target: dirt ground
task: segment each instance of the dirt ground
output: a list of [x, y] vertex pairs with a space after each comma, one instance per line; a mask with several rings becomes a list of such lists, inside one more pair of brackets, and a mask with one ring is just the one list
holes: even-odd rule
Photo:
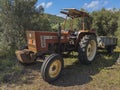
[[[71, 58], [67, 58], [63, 61], [65, 62], [65, 67], [60, 78], [56, 81], [51, 84], [48, 83], [44, 81], [43, 80], [40, 74], [40, 70], [42, 63], [38, 61], [36, 63], [29, 66], [24, 66], [20, 65], [21, 68], [23, 68], [23, 71], [19, 74], [13, 75], [13, 77], [5, 82], [2, 82], [0, 85], [0, 90], [120, 90], [120, 64], [116, 64], [116, 62], [115, 60], [110, 58], [105, 60], [105, 57], [101, 58], [101, 55], [97, 60], [90, 65], [89, 66], [83, 65], [79, 63], [78, 64], [77, 58], [73, 57]], [[6, 77], [9, 78], [9, 77], [10, 76]]]

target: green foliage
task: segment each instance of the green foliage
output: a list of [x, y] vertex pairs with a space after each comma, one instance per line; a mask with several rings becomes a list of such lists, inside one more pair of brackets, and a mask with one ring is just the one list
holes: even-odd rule
[[[6, 54], [10, 52], [11, 54], [13, 53], [15, 49], [19, 49], [20, 48], [26, 44], [26, 38], [25, 31], [28, 30], [51, 30], [51, 28], [47, 16], [43, 14], [44, 10], [43, 8], [39, 8], [36, 11], [35, 4], [37, 0], [29, 0], [31, 1], [25, 0], [3, 0], [5, 1], [0, 1], [0, 5], [1, 9], [0, 14], [0, 32], [0, 37], [3, 37], [0, 40], [0, 52], [4, 54]], [[42, 13], [41, 11], [42, 9]]]
[[68, 18], [67, 22], [66, 20], [66, 25], [64, 21], [62, 24], [63, 27], [62, 28], [66, 30], [80, 30], [79, 19], [77, 18], [73, 18], [75, 19]]
[[53, 31], [57, 31], [58, 27], [58, 24], [63, 22], [64, 20], [64, 18], [60, 17], [59, 17], [55, 15], [46, 14], [46, 15], [48, 18], [50, 25], [52, 29], [51, 30]]
[[35, 30], [44, 31], [50, 31], [51, 30], [50, 23], [48, 20], [48, 17], [44, 14], [40, 15], [39, 13], [35, 14], [34, 13], [32, 20], [31, 19], [32, 26], [31, 24], [31, 29], [28, 30], [32, 30], [37, 31]]
[[[83, 20], [84, 22], [84, 29], [86, 30], [90, 30], [91, 28], [92, 21], [92, 17], [85, 17], [83, 18], [79, 18], [77, 26], [78, 26], [79, 30], [82, 30], [83, 28]], [[87, 12], [89, 14], [85, 9], [81, 8], [80, 11]]]
[[116, 21], [117, 21], [118, 18], [115, 12], [106, 10], [104, 9], [100, 10], [102, 11], [96, 11], [92, 13], [93, 21], [92, 29], [93, 27], [96, 31], [97, 29], [98, 35], [104, 35], [102, 36], [110, 35], [114, 35], [115, 31], [116, 31], [118, 26]]
[[[84, 29], [86, 30], [90, 30], [91, 28], [92, 21], [92, 17], [86, 17], [82, 18], [84, 17], [78, 17], [80, 18], [75, 18], [73, 19], [69, 18], [66, 23], [65, 28], [65, 29], [70, 30], [82, 30], [83, 28], [83, 21], [84, 23]], [[88, 12], [86, 11], [82, 8], [79, 10], [81, 11]], [[72, 26], [73, 24], [73, 28]], [[64, 23], [63, 22], [63, 24], [64, 24]]]
[[49, 23], [56, 24], [60, 23], [64, 21], [64, 18], [54, 15], [46, 14], [48, 18], [48, 20], [51, 22]]
[[117, 22], [118, 23], [118, 27], [116, 32], [115, 33], [115, 34], [118, 39], [118, 45], [120, 48], [120, 10], [119, 13], [116, 15], [119, 15], [119, 18]]
[[1, 70], [0, 75], [0, 83], [5, 82], [11, 81], [12, 80], [16, 77], [17, 79], [16, 75], [20, 75], [22, 73], [23, 69], [23, 68], [19, 66], [15, 60], [15, 58], [10, 58], [10, 56], [8, 60], [8, 58], [0, 58], [0, 72]]
[[78, 21], [78, 25], [77, 25], [80, 31], [81, 30], [83, 29], [83, 19], [84, 21], [84, 29], [86, 30], [90, 30], [91, 28], [92, 21], [92, 17], [85, 17], [84, 19], [80, 18]]

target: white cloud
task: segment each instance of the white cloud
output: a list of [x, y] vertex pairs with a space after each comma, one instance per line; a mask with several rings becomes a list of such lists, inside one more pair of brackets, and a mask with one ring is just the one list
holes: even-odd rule
[[50, 8], [48, 7], [52, 6], [53, 3], [52, 2], [48, 2], [46, 5], [46, 8]]
[[84, 3], [83, 8], [86, 9], [96, 10], [102, 8], [106, 6], [109, 2], [108, 0], [93, 0], [95, 1], [91, 1], [90, 3]]
[[92, 1], [92, 2], [88, 4], [89, 3], [85, 3], [83, 7], [87, 9], [90, 8], [94, 8], [98, 6], [99, 5], [99, 1], [98, 0], [96, 1]]
[[66, 15], [62, 14], [57, 14], [59, 15], [55, 15], [61, 17], [66, 18]]
[[52, 6], [53, 2], [46, 2], [48, 3], [43, 2], [39, 4], [35, 7], [38, 8], [40, 7], [38, 6], [43, 6], [45, 8], [50, 8], [48, 7]]

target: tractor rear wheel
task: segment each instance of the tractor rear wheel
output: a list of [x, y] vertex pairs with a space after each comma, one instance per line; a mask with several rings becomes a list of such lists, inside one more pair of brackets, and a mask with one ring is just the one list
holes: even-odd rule
[[97, 46], [97, 41], [95, 36], [93, 35], [85, 35], [81, 40], [81, 42], [79, 44], [79, 48], [78, 53], [79, 51], [79, 59], [82, 64], [87, 64], [85, 65], [91, 64], [91, 63], [94, 59], [96, 54]]
[[63, 62], [63, 58], [58, 54], [52, 54], [47, 58], [46, 59], [43, 63], [41, 69], [41, 73], [43, 80], [44, 80], [49, 83], [54, 81], [59, 78], [60, 75], [63, 68], [63, 64], [64, 66]]

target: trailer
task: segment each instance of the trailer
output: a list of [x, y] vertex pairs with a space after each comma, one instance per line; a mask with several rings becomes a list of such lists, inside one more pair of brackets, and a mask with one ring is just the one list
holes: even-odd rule
[[108, 53], [112, 53], [116, 47], [117, 45], [117, 38], [113, 36], [97, 36], [98, 48], [98, 49], [102, 49], [107, 50]]

